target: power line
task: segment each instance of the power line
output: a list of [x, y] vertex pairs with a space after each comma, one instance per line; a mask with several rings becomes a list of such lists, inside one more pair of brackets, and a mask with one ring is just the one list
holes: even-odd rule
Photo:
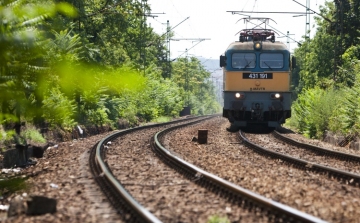
[[[287, 12], [275, 11], [271, 12], [259, 11], [260, 12], [254, 11], [228, 11], [226, 12], [231, 12], [232, 14], [245, 13], [262, 13], [277, 14], [275, 13], [280, 14], [295, 14], [304, 15], [307, 13], [301, 12]], [[315, 14], [313, 11], [311, 14]]]
[[174, 61], [180, 57], [184, 54], [188, 52], [189, 50], [193, 48], [197, 45], [203, 41], [207, 40], [211, 40], [207, 38], [185, 38], [181, 39], [176, 39], [179, 40], [193, 40], [198, 41], [197, 43], [190, 48], [189, 49], [185, 49], [187, 50], [176, 58], [171, 61]]
[[[285, 36], [287, 36], [285, 34], [271, 26], [272, 25], [266, 24], [275, 31]], [[294, 39], [288, 36], [288, 38], [299, 44], [301, 47], [302, 44]], [[258, 25], [252, 22], [248, 21], [250, 23], [254, 25]]]
[[[293, 0], [293, 1], [306, 8], [307, 10], [313, 12], [310, 14], [316, 14], [320, 16], [327, 21], [331, 23], [333, 22], [329, 19], [320, 14], [315, 11], [311, 9], [307, 6], [304, 5], [300, 3], [295, 0]], [[305, 14], [308, 13], [307, 11]]]

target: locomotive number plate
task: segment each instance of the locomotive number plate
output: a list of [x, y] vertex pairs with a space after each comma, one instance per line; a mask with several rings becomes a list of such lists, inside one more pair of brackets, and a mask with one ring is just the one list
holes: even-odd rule
[[243, 79], [273, 79], [273, 73], [243, 73]]

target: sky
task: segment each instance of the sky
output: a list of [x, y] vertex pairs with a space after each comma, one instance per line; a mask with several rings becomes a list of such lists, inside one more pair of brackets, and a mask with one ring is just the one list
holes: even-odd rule
[[[289, 31], [290, 37], [300, 42], [306, 31], [306, 16], [302, 16], [294, 17], [294, 14], [264, 13], [255, 13], [257, 12], [298, 12], [305, 13], [307, 9], [299, 4], [305, 5], [309, 2], [309, 8], [320, 13], [319, 6], [325, 4], [325, 0], [284, 0], [147, 0], [152, 10], [151, 15], [156, 17], [147, 17], [147, 24], [153, 28], [155, 32], [161, 35], [166, 33], [166, 24], [169, 20], [170, 27], [176, 27], [172, 30], [174, 33], [173, 39], [194, 39], [188, 40], [170, 41], [170, 51], [172, 59], [186, 56], [185, 50], [188, 49], [188, 56], [192, 56], [201, 57], [209, 59], [218, 59], [225, 51], [228, 46], [231, 42], [238, 41], [239, 37], [237, 34], [241, 29], [252, 28], [253, 25], [247, 27], [241, 19], [247, 16], [258, 17], [267, 17], [272, 19], [267, 28], [274, 28], [279, 31], [275, 40], [282, 41], [287, 44], [286, 32]], [[313, 15], [310, 15], [310, 35], [313, 36], [316, 30]], [[297, 43], [290, 39], [289, 44], [291, 52], [297, 47]], [[249, 11], [254, 13], [243, 13], [243, 15], [234, 14], [226, 11]], [[198, 39], [206, 39], [201, 41]]]

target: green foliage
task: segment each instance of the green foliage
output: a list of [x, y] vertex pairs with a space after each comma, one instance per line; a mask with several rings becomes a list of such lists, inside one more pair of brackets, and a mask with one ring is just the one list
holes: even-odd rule
[[75, 113], [76, 109], [75, 103], [64, 95], [60, 90], [56, 88], [50, 89], [48, 94], [44, 96], [43, 105], [42, 107], [43, 111], [43, 116], [51, 126], [55, 127], [56, 126], [61, 126], [67, 129], [71, 129], [76, 123], [73, 118]]
[[36, 128], [32, 127], [33, 128], [26, 128], [23, 132], [22, 130], [21, 135], [29, 144], [29, 142], [40, 143], [45, 143], [46, 141], [44, 137], [41, 134]]
[[[160, 58], [163, 53], [159, 48], [164, 48], [162, 44], [143, 47], [149, 42], [153, 42], [155, 36], [150, 27], [144, 26], [144, 18], [142, 15], [146, 14], [150, 9], [146, 2], [141, 2], [137, 0], [124, 1], [116, 0], [112, 1], [84, 0], [66, 0], [70, 3], [77, 9], [78, 15], [75, 19], [69, 18], [58, 18], [52, 21], [52, 25], [56, 27], [57, 31], [61, 30], [70, 23], [75, 23], [74, 31], [81, 36], [84, 43], [89, 43], [96, 47], [96, 52], [90, 51], [85, 57], [87, 61], [93, 61], [105, 66], [116, 66], [131, 61], [136, 69], [140, 69], [145, 64], [146, 67], [153, 62], [157, 62], [157, 58]], [[145, 60], [143, 55], [147, 55]], [[156, 43], [160, 43], [157, 39]]]
[[333, 88], [322, 89], [318, 88], [309, 89], [300, 94], [298, 98], [293, 105], [293, 115], [290, 120], [290, 124], [309, 137], [317, 138], [321, 138], [327, 130], [345, 135], [356, 133], [360, 133], [360, 100], [358, 96], [360, 93], [360, 66], [359, 62], [352, 61], [349, 65], [349, 73], [353, 80], [351, 85], [352, 87], [347, 86], [347, 84], [342, 85], [338, 84]]
[[324, 135], [325, 131], [329, 129], [329, 117], [332, 117], [333, 113], [338, 107], [340, 98], [337, 90], [330, 90], [326, 91], [319, 88], [313, 88], [315, 89], [310, 89], [303, 92], [294, 103], [292, 107], [293, 111], [290, 123], [296, 127], [300, 132], [311, 138], [320, 138]]
[[180, 95], [180, 91], [177, 85], [169, 80], [161, 78], [160, 71], [150, 73], [145, 79], [145, 83], [142, 87], [141, 91], [132, 92], [128, 91], [123, 92], [118, 96], [120, 97], [118, 101], [120, 108], [120, 113], [119, 114], [120, 118], [131, 118], [132, 121], [150, 121], [155, 119], [161, 116], [169, 116], [173, 117], [177, 116], [182, 108], [183, 103]]
[[70, 4], [66, 2], [60, 2], [56, 4], [56, 11], [64, 15], [69, 18], [74, 18], [78, 17], [78, 11]]
[[27, 189], [26, 178], [20, 177], [11, 177], [13, 178], [3, 179], [0, 178], [0, 196], [2, 196], [5, 194], [9, 193], [13, 193], [19, 190]]
[[[354, 85], [354, 74], [352, 70], [353, 64], [360, 56], [359, 46], [360, 42], [358, 36], [359, 32], [358, 30], [360, 14], [359, 1], [344, 0], [339, 6], [339, 2], [326, 2], [324, 6], [320, 7], [322, 17], [317, 17], [316, 20], [318, 26], [317, 31], [313, 39], [306, 39], [299, 48], [295, 50], [295, 55], [298, 61], [299, 69], [294, 70], [293, 75], [298, 81], [294, 87], [296, 94], [301, 93], [302, 89], [306, 89], [318, 87], [325, 89], [337, 85], [350, 87]], [[337, 21], [340, 23], [330, 22], [330, 21]]]
[[209, 217], [208, 221], [206, 222], [209, 223], [230, 223], [230, 220], [226, 217], [220, 217], [216, 215], [214, 216]]
[[[293, 105], [293, 117], [289, 120], [291, 125], [295, 126], [303, 133], [310, 137], [314, 137], [321, 138], [326, 130], [343, 134], [356, 133], [360, 132], [359, 125], [359, 121], [360, 113], [358, 96], [360, 92], [359, 83], [360, 66], [358, 61], [360, 57], [358, 30], [360, 14], [360, 1], [354, 1], [346, 0], [339, 2], [337, 1], [327, 2], [320, 9], [322, 16], [315, 18], [318, 26], [315, 36], [311, 39], [304, 40], [301, 46], [295, 50], [295, 55], [297, 59], [298, 68], [293, 71], [292, 75], [295, 77], [292, 83], [295, 94], [298, 98]], [[337, 21], [340, 23], [330, 22], [330, 21]]]
[[[52, 70], [52, 78], [41, 81], [38, 88], [39, 92], [48, 91], [52, 92], [55, 85], [58, 86], [57, 93], [61, 95], [60, 101], [65, 102], [61, 106], [68, 108], [54, 118], [54, 115], [51, 115], [52, 119], [51, 122], [69, 128], [76, 123], [102, 125], [109, 125], [114, 126], [118, 118], [121, 117], [120, 109], [131, 109], [130, 100], [126, 99], [121, 100], [120, 97], [127, 95], [131, 98], [143, 89], [145, 85], [146, 78], [140, 75], [136, 72], [128, 68], [118, 68], [114, 69], [86, 64], [63, 62], [56, 65]], [[48, 110], [52, 105], [52, 100], [43, 100], [43, 106]], [[67, 120], [64, 116], [60, 114], [70, 115]], [[45, 118], [49, 120], [49, 112]], [[61, 121], [56, 121], [59, 117]], [[124, 102], [130, 102], [123, 105]], [[136, 114], [136, 108], [133, 113]]]
[[71, 61], [73, 62], [81, 60], [81, 54], [83, 50], [82, 41], [79, 35], [73, 33], [73, 29], [69, 30], [61, 30], [60, 32], [52, 31], [54, 37], [46, 44], [45, 49], [46, 55], [45, 59], [51, 64], [58, 63], [62, 61]]
[[312, 41], [308, 40], [302, 44], [302, 46], [296, 49], [295, 54], [297, 61], [298, 68], [294, 70], [292, 74], [296, 79], [297, 81], [293, 87], [296, 95], [300, 93], [304, 89], [314, 88], [314, 87], [318, 86], [324, 89], [332, 85], [334, 80], [334, 55], [333, 51], [334, 43], [334, 38], [330, 36], [323, 31], [319, 29]]
[[96, 66], [89, 64], [82, 64], [76, 65], [69, 63], [60, 63], [56, 68], [56, 73], [58, 77], [59, 82], [58, 82], [63, 92], [69, 95], [77, 94], [78, 92], [87, 91], [97, 90], [106, 88], [110, 92], [119, 93], [125, 90], [134, 91], [141, 90], [144, 86], [145, 78], [140, 75], [135, 71], [131, 69], [126, 67], [113, 69], [101, 66]]
[[354, 133], [360, 133], [360, 100], [359, 96], [360, 90], [359, 74], [360, 76], [359, 68], [357, 68], [357, 77], [355, 86], [351, 88], [345, 88], [341, 89], [342, 100], [338, 105], [339, 111], [333, 115], [332, 121], [332, 125], [330, 129], [335, 132], [340, 132], [345, 134]]
[[169, 116], [176, 117], [182, 109], [183, 105], [183, 101], [181, 93], [181, 88], [169, 79], [163, 79], [159, 71], [156, 72], [153, 72], [148, 75], [147, 87], [144, 92], [145, 94], [149, 96], [149, 100], [152, 101], [154, 107], [156, 107], [158, 113], [156, 117], [163, 116]]
[[158, 123], [162, 123], [171, 121], [171, 117], [160, 116], [160, 117], [153, 119], [152, 122]]
[[[164, 38], [153, 32], [144, 22], [142, 15], [151, 9], [148, 4], [136, 0], [126, 1], [71, 0], [55, 3], [43, 0], [11, 1], [0, 7], [0, 94], [0, 121], [2, 125], [16, 123], [18, 127], [21, 121], [37, 124], [47, 123], [51, 126], [69, 130], [77, 124], [115, 126], [119, 119], [126, 119], [132, 125], [137, 125], [141, 121], [149, 121], [164, 117], [176, 117], [183, 108], [185, 99], [192, 108], [194, 114], [206, 114], [215, 112], [219, 107], [214, 98], [214, 85], [209, 81], [210, 75], [195, 57], [189, 61], [182, 59], [175, 63], [178, 68], [174, 75], [170, 74], [171, 69], [166, 62], [166, 50]], [[41, 137], [34, 131], [15, 136], [22, 141], [28, 139], [41, 141]], [[11, 130], [3, 130], [2, 139], [15, 132]], [[187, 74], [185, 87], [182, 77]]]
[[[18, 126], [22, 118], [26, 120], [39, 117], [40, 107], [43, 92], [37, 94], [36, 91], [39, 81], [45, 76], [47, 67], [44, 67], [43, 46], [46, 45], [45, 40], [46, 28], [42, 26], [46, 20], [57, 15], [58, 10], [67, 11], [71, 14], [71, 5], [64, 4], [58, 5], [50, 1], [9, 1], [0, 3], [4, 6], [0, 7], [0, 93], [3, 97], [0, 97], [0, 112], [3, 113], [1, 123], [4, 124], [16, 123], [17, 132], [20, 130]], [[13, 116], [17, 118], [10, 120], [3, 118], [7, 116]]]
[[215, 89], [212, 82], [209, 81], [210, 77], [210, 73], [204, 69], [200, 62], [197, 58], [193, 57], [189, 59], [187, 58], [181, 58], [176, 62], [173, 63], [172, 74], [172, 81], [176, 83], [179, 87], [183, 88], [182, 95], [184, 102], [184, 106], [191, 106], [191, 114], [197, 115], [212, 114], [218, 112], [221, 106], [216, 102]]
[[355, 70], [358, 68], [358, 58], [360, 58], [360, 46], [350, 46], [344, 53], [341, 57], [342, 62], [342, 66], [339, 69], [337, 74], [337, 78], [338, 82], [342, 83], [346, 86], [352, 87], [355, 83], [355, 79], [356, 75], [354, 75], [359, 70]]
[[0, 144], [2, 144], [6, 141], [8, 141], [12, 139], [15, 134], [15, 131], [13, 130], [6, 131], [2, 128], [0, 128]]
[[29, 105], [27, 102], [28, 93], [31, 89], [30, 83], [34, 81], [33, 78], [35, 75], [34, 69], [30, 69], [34, 66], [30, 62], [38, 57], [39, 48], [37, 42], [41, 37], [41, 33], [36, 29], [36, 25], [45, 20], [46, 17], [54, 14], [54, 7], [48, 4], [44, 6], [31, 4], [21, 4], [22, 1], [11, 1], [5, 6], [0, 8], [0, 91], [2, 96], [0, 99], [0, 104], [3, 114], [13, 114], [16, 109], [18, 114], [20, 109], [25, 110]]

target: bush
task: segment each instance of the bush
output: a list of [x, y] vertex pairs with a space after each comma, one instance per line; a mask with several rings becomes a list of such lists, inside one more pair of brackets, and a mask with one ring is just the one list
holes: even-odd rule
[[53, 127], [57, 126], [61, 126], [65, 129], [71, 130], [70, 129], [77, 124], [76, 123], [73, 118], [76, 110], [75, 102], [70, 100], [58, 89], [54, 88], [50, 90], [49, 94], [44, 96], [43, 105], [42, 110], [43, 108], [43, 116], [48, 123]]
[[332, 114], [331, 121], [330, 130], [334, 132], [339, 132], [343, 134], [355, 133], [360, 132], [360, 99], [358, 96], [360, 93], [360, 89], [357, 85], [356, 87], [342, 89], [338, 94], [342, 96], [342, 100], [337, 103], [337, 109], [334, 109], [333, 116]]
[[29, 143], [29, 142], [38, 143], [45, 143], [46, 141], [46, 140], [41, 134], [38, 130], [33, 127], [29, 128], [28, 128], [21, 132], [21, 136]]
[[308, 137], [311, 138], [320, 138], [324, 136], [325, 131], [330, 128], [330, 117], [333, 117], [334, 112], [338, 106], [340, 102], [339, 93], [337, 90], [330, 90], [326, 91], [322, 89], [318, 88], [310, 89], [304, 91], [293, 104], [292, 109], [293, 111], [291, 119], [289, 122], [297, 129]]

